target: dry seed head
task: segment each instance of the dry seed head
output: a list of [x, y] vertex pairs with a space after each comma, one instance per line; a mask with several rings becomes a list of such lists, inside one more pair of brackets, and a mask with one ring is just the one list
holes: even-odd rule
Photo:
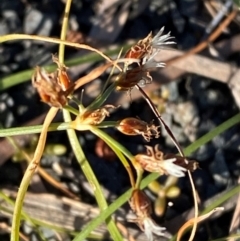
[[108, 110], [118, 108], [112, 105], [105, 105], [104, 107], [94, 110], [87, 110], [87, 109], [82, 113], [78, 115], [72, 124], [72, 127], [75, 129], [79, 130], [83, 130], [82, 124], [83, 125], [97, 125], [101, 123], [106, 117], [110, 115], [110, 111]]
[[132, 62], [128, 61], [125, 64], [124, 72], [120, 74], [117, 79], [117, 90], [125, 91], [130, 90], [137, 84], [139, 84], [141, 88], [152, 82], [152, 78], [149, 71], [155, 68], [161, 67], [165, 67], [165, 64], [161, 62], [156, 62], [154, 59], [155, 57], [163, 46], [175, 43], [172, 41], [167, 41], [172, 38], [169, 33], [165, 35], [162, 35], [164, 28], [162, 28], [154, 38], [151, 33], [145, 38], [141, 40], [135, 45], [134, 45], [126, 52], [125, 57], [126, 58], [138, 59], [140, 63], [136, 64], [132, 64]]
[[174, 44], [176, 43], [173, 41], [167, 41], [174, 38], [175, 37], [170, 36], [170, 32], [164, 35], [162, 35], [164, 30], [163, 26], [158, 33], [153, 37], [151, 31], [148, 36], [141, 40], [136, 44], [131, 47], [126, 53], [124, 57], [127, 58], [142, 59], [142, 61], [145, 57], [145, 62], [153, 55], [155, 56], [159, 51], [167, 45]]
[[175, 158], [176, 158], [175, 164], [179, 166], [183, 167], [192, 172], [196, 170], [198, 167], [199, 169], [199, 163], [197, 161], [186, 159], [188, 158], [180, 156], [173, 154], [165, 154], [164, 157], [164, 159]]
[[135, 160], [139, 163], [144, 170], [151, 172], [157, 172], [161, 174], [172, 175], [172, 176], [181, 177], [185, 176], [185, 172], [188, 170], [186, 168], [181, 166], [176, 163], [177, 159], [176, 157], [169, 158], [167, 159], [165, 158], [163, 153], [159, 149], [158, 151], [158, 146], [157, 144], [154, 148], [149, 146], [146, 146], [147, 150], [147, 155], [143, 154], [138, 154], [135, 156]]
[[62, 108], [67, 102], [67, 96], [71, 93], [72, 93], [74, 86], [71, 82], [67, 74], [66, 70], [66, 66], [60, 64], [57, 58], [53, 56], [53, 62], [54, 62], [58, 65], [58, 69], [54, 72], [52, 73], [48, 73], [43, 69], [37, 66], [33, 74], [32, 78], [32, 82], [33, 86], [37, 89], [42, 101], [50, 105], [58, 108]]
[[67, 102], [67, 97], [58, 82], [58, 78], [56, 74], [57, 73], [48, 73], [43, 69], [39, 68], [41, 67], [36, 67], [36, 68], [32, 77], [32, 83], [33, 85], [37, 90], [40, 96], [42, 101], [50, 105], [58, 108], [62, 108]]
[[151, 202], [147, 196], [144, 192], [138, 189], [134, 189], [136, 190], [133, 190], [132, 195], [129, 201], [129, 204], [132, 210], [137, 217], [137, 219], [141, 219], [148, 216], [152, 213]]
[[159, 130], [158, 130], [160, 126], [155, 126], [155, 125], [151, 123], [149, 124], [139, 119], [130, 117], [128, 118], [126, 118], [119, 122], [119, 123], [116, 127], [119, 131], [126, 135], [131, 135], [133, 136], [138, 135], [142, 135], [146, 141], [151, 141], [149, 140], [153, 137], [158, 138], [160, 134]]
[[165, 228], [159, 226], [151, 219], [150, 215], [152, 211], [151, 207], [151, 203], [149, 199], [144, 192], [138, 189], [137, 189], [133, 191], [132, 196], [129, 202], [130, 204], [131, 209], [132, 209], [136, 216], [136, 218], [132, 220], [129, 221], [134, 222], [138, 223], [137, 224], [140, 228], [146, 235], [148, 240], [151, 241], [153, 240], [153, 234], [159, 235], [160, 236], [164, 236], [163, 230], [164, 232]]
[[169, 41], [167, 40], [175, 38], [171, 36], [170, 37], [170, 32], [164, 35], [161, 34], [164, 32], [164, 27], [162, 27], [158, 33], [152, 38], [152, 40], [151, 44], [153, 48], [157, 49], [161, 50], [160, 49], [164, 48], [165, 45], [169, 45], [174, 44], [176, 43], [173, 41]]
[[66, 73], [67, 67], [65, 65], [60, 63], [58, 59], [55, 55], [52, 55], [52, 59], [54, 63], [55, 62], [58, 66], [57, 72], [58, 78], [58, 82], [59, 84], [62, 88], [62, 90], [67, 91], [65, 90], [69, 89], [72, 84], [68, 76], [67, 71]]
[[136, 68], [130, 69], [125, 72], [121, 73], [117, 78], [116, 84], [117, 86], [116, 90], [123, 91], [129, 90], [134, 87], [134, 86], [140, 82], [140, 84], [144, 83], [144, 85], [152, 82], [152, 78], [150, 75], [148, 70], [143, 67], [145, 66], [137, 66]]
[[151, 41], [152, 43], [152, 33], [150, 32], [148, 36], [143, 39], [138, 41], [138, 43], [131, 47], [126, 53], [124, 57], [127, 58], [141, 59], [142, 58], [146, 55], [152, 52]]

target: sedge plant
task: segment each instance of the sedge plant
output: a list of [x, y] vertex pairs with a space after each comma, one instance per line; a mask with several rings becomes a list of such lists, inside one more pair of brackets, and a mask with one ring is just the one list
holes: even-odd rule
[[[154, 104], [144, 91], [143, 87], [147, 84], [151, 84], [152, 80], [151, 71], [157, 68], [163, 68], [166, 64], [155, 61], [155, 56], [159, 54], [163, 47], [174, 43], [170, 34], [163, 34], [163, 27], [155, 36], [151, 33], [127, 50], [122, 57], [113, 60], [99, 50], [88, 45], [72, 43], [65, 40], [68, 22], [68, 17], [71, 5], [71, 0], [67, 0], [60, 39], [20, 34], [13, 34], [0, 37], [0, 42], [25, 39], [40, 40], [59, 44], [59, 52], [58, 57], [53, 55], [53, 61], [56, 65], [56, 69], [50, 72], [38, 66], [36, 67], [32, 76], [32, 85], [37, 91], [42, 101], [50, 107], [42, 126], [9, 129], [0, 131], [0, 136], [7, 136], [26, 133], [40, 133], [38, 143], [33, 156], [27, 168], [19, 188], [14, 210], [11, 237], [11, 241], [18, 241], [23, 200], [33, 175], [38, 169], [49, 131], [66, 130], [73, 151], [86, 178], [91, 185], [101, 213], [100, 218], [97, 219], [78, 235], [74, 240], [83, 240], [100, 222], [105, 221], [112, 240], [120, 240], [124, 239], [111, 215], [119, 206], [128, 201], [136, 218], [132, 220], [145, 233], [148, 240], [153, 240], [153, 234], [164, 236], [165, 228], [155, 223], [151, 216], [151, 201], [142, 189], [153, 180], [141, 182], [144, 170], [155, 174], [150, 175], [155, 179], [160, 175], [169, 175], [176, 179], [184, 176], [188, 173], [193, 189], [193, 194], [195, 202], [195, 216], [186, 227], [193, 226], [192, 234], [189, 240], [193, 240], [194, 234], [198, 223], [207, 216], [198, 217], [197, 195], [190, 173], [198, 168], [198, 163], [186, 157], [189, 153], [183, 151], [171, 130], [165, 123]], [[125, 168], [132, 188], [122, 197], [109, 207], [101, 189], [100, 185], [84, 153], [77, 137], [77, 132], [89, 131], [103, 140], [115, 153]], [[106, 121], [112, 110], [117, 110], [118, 106], [104, 103], [114, 91], [125, 91], [130, 95], [133, 88], [138, 89], [155, 115], [160, 124], [149, 123], [131, 116], [118, 121]], [[159, 145], [147, 146], [145, 153], [132, 154], [122, 145], [105, 132], [104, 128], [114, 128], [124, 134], [130, 136], [140, 135], [147, 142], [154, 138], [160, 138], [160, 125], [162, 125], [170, 136], [180, 155], [167, 153], [159, 149]], [[92, 70], [86, 75], [74, 81], [69, 78], [67, 68], [64, 63], [64, 49], [66, 45], [95, 52], [105, 59], [106, 63]], [[88, 106], [84, 106], [81, 100], [77, 99], [74, 94], [79, 88], [96, 79], [109, 68], [117, 69], [118, 73], [113, 82], [107, 82], [98, 97]], [[64, 123], [52, 123], [55, 116], [60, 109], [63, 113]], [[240, 116], [235, 116], [235, 124]], [[73, 107], [72, 103], [76, 103], [78, 108]]]

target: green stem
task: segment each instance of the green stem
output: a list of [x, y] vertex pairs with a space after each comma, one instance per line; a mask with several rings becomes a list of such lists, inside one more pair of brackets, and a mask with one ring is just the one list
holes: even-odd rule
[[100, 95], [85, 109], [92, 110], [93, 110], [101, 107], [109, 96], [115, 89], [116, 87], [115, 83], [113, 83], [106, 89], [107, 90], [103, 92], [105, 93], [100, 93]]
[[186, 156], [198, 149], [201, 146], [212, 140], [212, 139], [228, 129], [238, 123], [240, 123], [240, 114], [238, 114], [234, 116], [221, 124], [203, 136], [193, 143], [188, 146], [184, 151], [184, 153]]
[[[43, 130], [40, 135], [39, 139], [33, 158], [31, 162], [28, 166], [20, 184], [15, 204], [12, 223], [11, 241], [18, 241], [19, 239], [20, 220], [21, 216], [21, 212], [23, 204], [23, 201], [29, 185], [37, 167], [39, 164], [44, 148], [46, 140], [47, 134], [47, 130]], [[49, 126], [56, 114], [58, 109], [52, 107], [49, 111], [44, 121], [44, 126]]]
[[69, 105], [65, 105], [63, 108], [68, 111], [77, 116], [78, 114], [79, 116], [79, 110], [78, 110], [73, 107]]
[[[60, 39], [63, 40], [67, 39], [66, 38], [67, 31], [68, 27], [68, 22], [70, 9], [72, 2], [72, 0], [67, 0], [66, 3], [64, 13], [63, 21], [62, 26]], [[65, 46], [63, 43], [60, 43], [59, 46], [59, 62], [63, 64], [64, 62]]]
[[[83, 171], [90, 184], [92, 185], [94, 193], [95, 196], [99, 206], [102, 211], [106, 209], [108, 206], [100, 186], [97, 179], [90, 166], [82, 150], [77, 137], [75, 130], [69, 129], [67, 132], [69, 140], [76, 157], [79, 162], [79, 164]], [[111, 217], [106, 218], [106, 223], [109, 231], [114, 241], [115, 240], [119, 240], [119, 241], [123, 240], [123, 239], [114, 221]], [[71, 0], [68, 0], [65, 7], [65, 14], [62, 27], [61, 36], [61, 40], [65, 40], [68, 22], [68, 17], [71, 4]], [[64, 58], [64, 45], [60, 44], [59, 55], [59, 62], [63, 64]], [[68, 110], [63, 110], [63, 114], [65, 122], [72, 122], [70, 114]]]
[[[74, 153], [77, 159], [82, 170], [88, 181], [91, 185], [93, 189], [94, 195], [96, 199], [100, 209], [102, 211], [108, 208], [108, 206], [100, 186], [96, 177], [92, 170], [92, 169], [87, 160], [87, 159], [84, 154], [79, 143], [75, 130], [70, 129], [68, 130], [67, 131], [69, 140], [72, 147]], [[114, 222], [111, 217], [105, 219], [109, 231], [114, 241], [115, 240], [123, 240]], [[71, 118], [69, 114], [70, 113], [65, 110], [63, 112], [65, 121], [71, 121]]]
[[209, 212], [214, 209], [214, 208], [219, 207], [225, 202], [233, 196], [237, 194], [239, 194], [240, 190], [240, 185], [237, 186], [233, 188], [223, 195], [222, 195], [216, 200], [203, 210], [200, 214], [201, 215], [203, 215]]
[[[21, 135], [34, 134], [41, 133], [42, 129], [42, 125], [33, 125], [35, 126], [17, 127], [5, 129], [0, 129], [0, 137], [4, 137]], [[64, 122], [62, 123], [53, 123], [49, 126], [48, 131], [49, 132], [57, 131], [61, 131], [69, 129], [72, 129], [71, 124], [71, 122]], [[117, 124], [117, 122], [113, 121], [105, 121], [96, 126], [98, 127], [96, 128], [106, 128], [115, 127]], [[91, 126], [89, 125], [85, 125], [84, 129], [86, 130], [91, 128]]]
[[134, 156], [123, 146], [113, 138], [106, 133], [98, 129], [100, 127], [98, 126], [92, 126], [91, 125], [90, 130], [93, 132], [102, 139], [107, 141], [112, 144], [110, 145], [113, 146], [115, 150], [116, 149], [120, 151], [122, 153], [131, 161], [134, 159]]
[[[134, 189], [135, 186], [135, 182], [134, 175], [133, 175], [131, 167], [123, 154], [120, 150], [119, 147], [120, 144], [117, 142], [111, 137], [106, 133], [102, 131], [97, 128], [92, 126], [90, 130], [96, 135], [107, 143], [107, 144], [116, 154], [119, 158], [119, 159], [122, 163], [129, 175], [130, 181], [131, 184]], [[134, 159], [134, 157], [131, 158]]]
[[[36, 230], [38, 234], [42, 240], [47, 241], [43, 234], [42, 233], [38, 228], [37, 225], [32, 218], [29, 217], [28, 214], [27, 214], [23, 211], [21, 211], [21, 216], [24, 220], [29, 222]], [[15, 206], [15, 202], [2, 192], [2, 190], [0, 190], [0, 197], [13, 207]], [[6, 211], [12, 214], [12, 211], [8, 210], [3, 210]], [[1, 210], [4, 208], [0, 207]]]

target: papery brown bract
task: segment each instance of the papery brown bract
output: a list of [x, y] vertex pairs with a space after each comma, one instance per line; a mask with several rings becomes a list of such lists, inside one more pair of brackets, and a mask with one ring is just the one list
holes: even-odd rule
[[155, 125], [151, 123], [149, 124], [139, 119], [130, 117], [128, 118], [126, 118], [120, 121], [116, 127], [119, 131], [126, 135], [131, 135], [133, 136], [138, 135], [142, 135], [146, 141], [151, 141], [149, 140], [153, 137], [158, 138], [160, 134], [159, 130], [159, 126], [155, 126]]
[[126, 53], [124, 57], [127, 58], [139, 59], [143, 58], [146, 54], [150, 54], [152, 51], [151, 43], [152, 39], [152, 33], [150, 32], [148, 36], [141, 40], [139, 40], [137, 44], [133, 45]]
[[53, 56], [53, 61], [58, 65], [58, 69], [54, 72], [53, 73], [49, 73], [45, 70], [37, 66], [33, 74], [32, 79], [32, 83], [33, 85], [37, 90], [41, 98], [41, 100], [49, 105], [54, 107], [61, 108], [66, 105], [68, 99], [67, 97], [72, 93], [74, 86], [71, 82], [67, 74], [65, 66], [59, 63], [57, 58]]
[[172, 175], [177, 177], [181, 177], [185, 176], [185, 172], [188, 170], [186, 168], [181, 166], [176, 163], [175, 163], [177, 159], [176, 157], [168, 158], [167, 160], [164, 156], [164, 153], [159, 150], [158, 151], [158, 146], [157, 144], [154, 148], [149, 146], [146, 146], [147, 150], [147, 155], [145, 154], [137, 154], [135, 157], [136, 162], [141, 165], [142, 168], [147, 171], [152, 172], [157, 172], [161, 174]]
[[63, 64], [60, 63], [57, 57], [53, 55], [52, 58], [53, 62], [55, 62], [58, 66], [57, 72], [58, 80], [59, 85], [63, 88], [61, 89], [65, 91], [68, 89], [72, 86], [71, 80], [70, 80], [68, 75], [66, 71], [67, 69], [67, 67]]
[[146, 216], [148, 216], [152, 213], [151, 202], [147, 196], [144, 192], [138, 189], [134, 190], [133, 189], [132, 195], [129, 201], [129, 204], [133, 212], [136, 214], [137, 218], [141, 219], [142, 218]]
[[121, 73], [117, 78], [116, 85], [117, 87], [115, 88], [119, 91], [126, 91], [131, 89], [132, 88], [142, 80], [144, 80], [145, 83], [150, 83], [152, 82], [152, 78], [149, 73], [149, 71], [145, 69], [141, 66], [139, 66], [132, 69], [126, 70], [128, 71]]
[[89, 110], [87, 109], [82, 112], [84, 113], [80, 113], [73, 122], [72, 124], [72, 128], [79, 130], [83, 130], [83, 126], [81, 125], [97, 125], [101, 123], [106, 117], [110, 115], [110, 111], [108, 110], [118, 108], [112, 105], [106, 105], [101, 108], [94, 110]]
[[146, 235], [148, 240], [151, 241], [153, 240], [153, 234], [159, 235], [160, 236], [164, 236], [163, 230], [164, 232], [165, 228], [163, 227], [158, 226], [152, 219], [150, 215], [152, 214], [151, 202], [147, 196], [144, 192], [138, 189], [135, 189], [132, 193], [129, 203], [132, 210], [136, 216], [136, 218], [129, 221], [134, 222], [135, 222]]
[[123, 72], [119, 74], [116, 82], [117, 90], [126, 91], [130, 90], [138, 84], [141, 88], [148, 84], [152, 82], [152, 78], [149, 71], [160, 67], [164, 67], [165, 65], [164, 63], [154, 61], [155, 57], [159, 52], [162, 46], [174, 43], [167, 41], [172, 38], [169, 33], [166, 35], [162, 35], [164, 28], [162, 28], [157, 34], [154, 38], [151, 33], [145, 38], [141, 40], [136, 44], [131, 47], [126, 53], [124, 57], [130, 59], [134, 59], [139, 61], [137, 63], [133, 63], [129, 60], [125, 62], [125, 67]]
[[56, 74], [57, 73], [48, 73], [43, 69], [39, 68], [41, 67], [36, 67], [35, 71], [32, 77], [32, 83], [33, 85], [37, 90], [40, 96], [42, 101], [50, 105], [58, 108], [62, 108], [67, 102], [67, 97], [65, 93], [62, 89], [60, 85], [58, 83], [58, 78]]
[[163, 152], [162, 152], [158, 150], [158, 146], [157, 144], [154, 148], [150, 146], [145, 146], [147, 150], [147, 154], [137, 154], [135, 157], [136, 161], [141, 165], [143, 169], [148, 171], [151, 172], [159, 172], [160, 169], [162, 172], [163, 174], [163, 170], [161, 170], [161, 163], [160, 162], [164, 160], [163, 157], [164, 156]]

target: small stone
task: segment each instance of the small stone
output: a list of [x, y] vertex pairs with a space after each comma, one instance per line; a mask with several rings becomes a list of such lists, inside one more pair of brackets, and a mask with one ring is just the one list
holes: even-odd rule
[[[198, 110], [196, 105], [191, 101], [185, 101], [187, 102], [179, 103], [179, 104], [174, 106], [174, 114], [173, 116], [174, 120], [182, 126], [184, 127], [185, 126], [190, 123], [194, 123], [196, 126], [199, 123]], [[194, 122], [193, 121], [194, 119]]]
[[212, 139], [212, 142], [214, 146], [216, 149], [223, 148], [225, 145], [225, 140], [223, 136], [221, 135], [219, 135], [215, 137]]
[[0, 36], [6, 35], [10, 33], [9, 27], [8, 26], [6, 22], [7, 21], [1, 20], [0, 23]]
[[219, 188], [223, 188], [227, 186], [230, 176], [229, 170], [225, 160], [224, 153], [222, 150], [223, 149], [218, 149], [216, 153], [213, 161], [210, 165], [209, 168], [212, 174], [214, 181], [215, 181], [215, 185], [219, 187]]
[[80, 193], [80, 187], [78, 183], [71, 182], [68, 184], [70, 191], [72, 191], [72, 192], [77, 194]]
[[20, 21], [16, 11], [10, 10], [6, 10], [2, 12], [2, 15], [4, 19], [6, 24], [8, 27], [8, 31], [9, 33], [18, 32], [20, 29]]
[[201, 91], [201, 95], [199, 95], [199, 103], [200, 105], [203, 109], [206, 108], [218, 106], [224, 104], [226, 101], [226, 99], [224, 95], [219, 90], [213, 89], [207, 89], [203, 91]]
[[170, 102], [177, 101], [177, 100], [179, 97], [178, 86], [177, 81], [172, 81], [174, 82], [171, 82], [168, 84], [163, 85], [162, 87], [162, 91], [163, 93], [166, 89], [169, 92], [168, 97], [168, 99]]
[[171, 1], [170, 5], [171, 7], [172, 20], [177, 30], [181, 33], [183, 32], [185, 26], [186, 20], [184, 19], [182, 14], [180, 14], [179, 10], [175, 2]]
[[196, 160], [202, 162], [200, 161], [205, 161], [212, 157], [213, 156], [215, 152], [215, 148], [213, 147], [212, 143], [208, 143], [204, 145], [203, 145], [199, 148], [198, 149], [195, 153], [194, 156], [196, 159]]
[[193, 0], [181, 0], [179, 3], [179, 11], [182, 15], [190, 17], [196, 17], [199, 5], [197, 1]]
[[23, 227], [23, 232], [28, 235], [33, 231], [33, 227], [32, 226], [29, 222], [25, 221], [23, 224], [22, 229]]
[[35, 9], [32, 8], [27, 11], [24, 21], [24, 33], [29, 34], [35, 34], [45, 36], [49, 36], [53, 26], [54, 19], [55, 19], [54, 15], [45, 14]]

